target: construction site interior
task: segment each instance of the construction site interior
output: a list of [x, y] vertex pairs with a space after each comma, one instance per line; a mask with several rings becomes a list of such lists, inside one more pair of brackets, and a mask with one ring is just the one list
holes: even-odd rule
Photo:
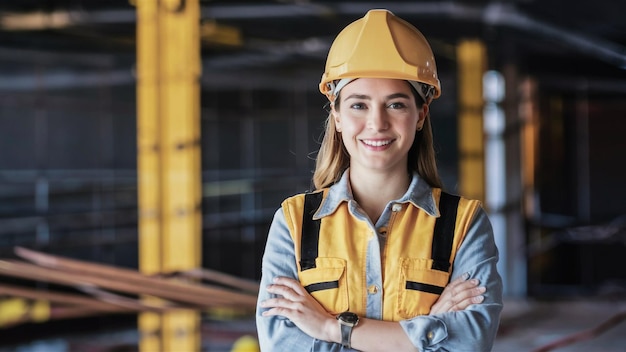
[[481, 200], [491, 220], [500, 256], [498, 267], [504, 286], [504, 307], [493, 351], [626, 351], [626, 39], [625, 2], [606, 0], [343, 1], [291, 0], [22, 0], [0, 2], [0, 352], [69, 351], [258, 351], [254, 316], [264, 248], [272, 216], [286, 197], [309, 190], [328, 106], [318, 86], [331, 42], [341, 29], [373, 8], [386, 8], [416, 26], [428, 40], [434, 53], [443, 93], [430, 107], [439, 170], [448, 191]]

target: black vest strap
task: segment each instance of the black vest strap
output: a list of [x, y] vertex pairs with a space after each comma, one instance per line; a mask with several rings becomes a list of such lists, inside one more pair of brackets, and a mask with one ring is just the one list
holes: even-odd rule
[[451, 264], [450, 261], [454, 236], [458, 205], [460, 197], [442, 191], [439, 204], [440, 216], [435, 223], [432, 247], [432, 258], [433, 260], [432, 269], [442, 271], [449, 272]]
[[[451, 265], [450, 260], [454, 236], [458, 205], [460, 197], [442, 191], [439, 206], [440, 216], [435, 222], [432, 246], [432, 255], [433, 263], [431, 268], [434, 270], [449, 272]], [[313, 217], [320, 205], [323, 198], [323, 192], [317, 192], [315, 193], [307, 193], [305, 197], [302, 223], [301, 246], [301, 255], [300, 266], [302, 271], [316, 267], [315, 261], [318, 256], [318, 248], [320, 225], [321, 219], [314, 220]]]
[[317, 192], [315, 193], [307, 193], [305, 196], [303, 216], [301, 240], [301, 258], [300, 263], [301, 271], [317, 267], [315, 262], [318, 255], [318, 248], [320, 225], [321, 219], [314, 220], [313, 217], [320, 205], [323, 198], [323, 192]]

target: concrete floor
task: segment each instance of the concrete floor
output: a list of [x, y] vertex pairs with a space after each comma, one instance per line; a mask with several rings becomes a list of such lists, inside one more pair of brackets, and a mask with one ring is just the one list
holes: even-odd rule
[[[539, 348], [566, 337], [598, 326], [617, 314], [626, 312], [626, 296], [620, 299], [602, 300], [583, 299], [571, 300], [559, 300], [554, 302], [523, 300], [506, 300], [503, 312], [499, 332], [493, 350], [495, 352], [539, 352]], [[10, 346], [0, 347], [0, 352], [63, 352], [84, 351], [103, 352], [136, 350], [138, 335], [133, 325], [127, 323], [106, 333], [75, 330], [73, 334], [43, 339], [34, 339], [26, 343]], [[254, 319], [247, 318], [235, 321], [205, 321], [202, 332], [203, 344], [203, 351], [212, 352], [230, 352], [234, 342], [242, 336], [250, 336], [255, 334]], [[595, 338], [578, 342], [550, 351], [565, 352], [626, 352], [626, 318]], [[0, 329], [0, 340], [4, 331]]]
[[[602, 300], [585, 299], [569, 300], [561, 300], [553, 302], [537, 302], [526, 300], [506, 300], [503, 312], [500, 328], [493, 350], [495, 352], [526, 352], [539, 351], [539, 348], [566, 337], [596, 328], [617, 314], [626, 312], [626, 296], [620, 299]], [[549, 351], [568, 352], [626, 352], [626, 318], [592, 339], [582, 340]]]

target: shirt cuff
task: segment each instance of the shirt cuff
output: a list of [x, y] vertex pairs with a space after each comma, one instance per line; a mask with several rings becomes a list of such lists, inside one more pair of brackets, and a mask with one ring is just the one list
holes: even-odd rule
[[400, 321], [400, 324], [414, 346], [418, 348], [421, 351], [428, 351], [433, 350], [435, 346], [445, 340], [448, 336], [447, 328], [445, 324], [442, 320], [432, 316], [419, 316], [412, 319]]

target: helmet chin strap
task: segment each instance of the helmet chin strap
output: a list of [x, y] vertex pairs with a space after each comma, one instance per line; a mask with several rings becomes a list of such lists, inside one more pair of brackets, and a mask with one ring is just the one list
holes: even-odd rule
[[344, 87], [349, 83], [357, 79], [358, 78], [344, 78], [342, 79], [341, 79], [335, 83], [333, 83], [334, 87], [332, 87], [331, 91], [333, 96], [335, 97], [339, 94], [340, 90]]
[[419, 82], [410, 80], [406, 81], [409, 82], [427, 105], [429, 105], [433, 98], [435, 92], [433, 87], [429, 85]]

